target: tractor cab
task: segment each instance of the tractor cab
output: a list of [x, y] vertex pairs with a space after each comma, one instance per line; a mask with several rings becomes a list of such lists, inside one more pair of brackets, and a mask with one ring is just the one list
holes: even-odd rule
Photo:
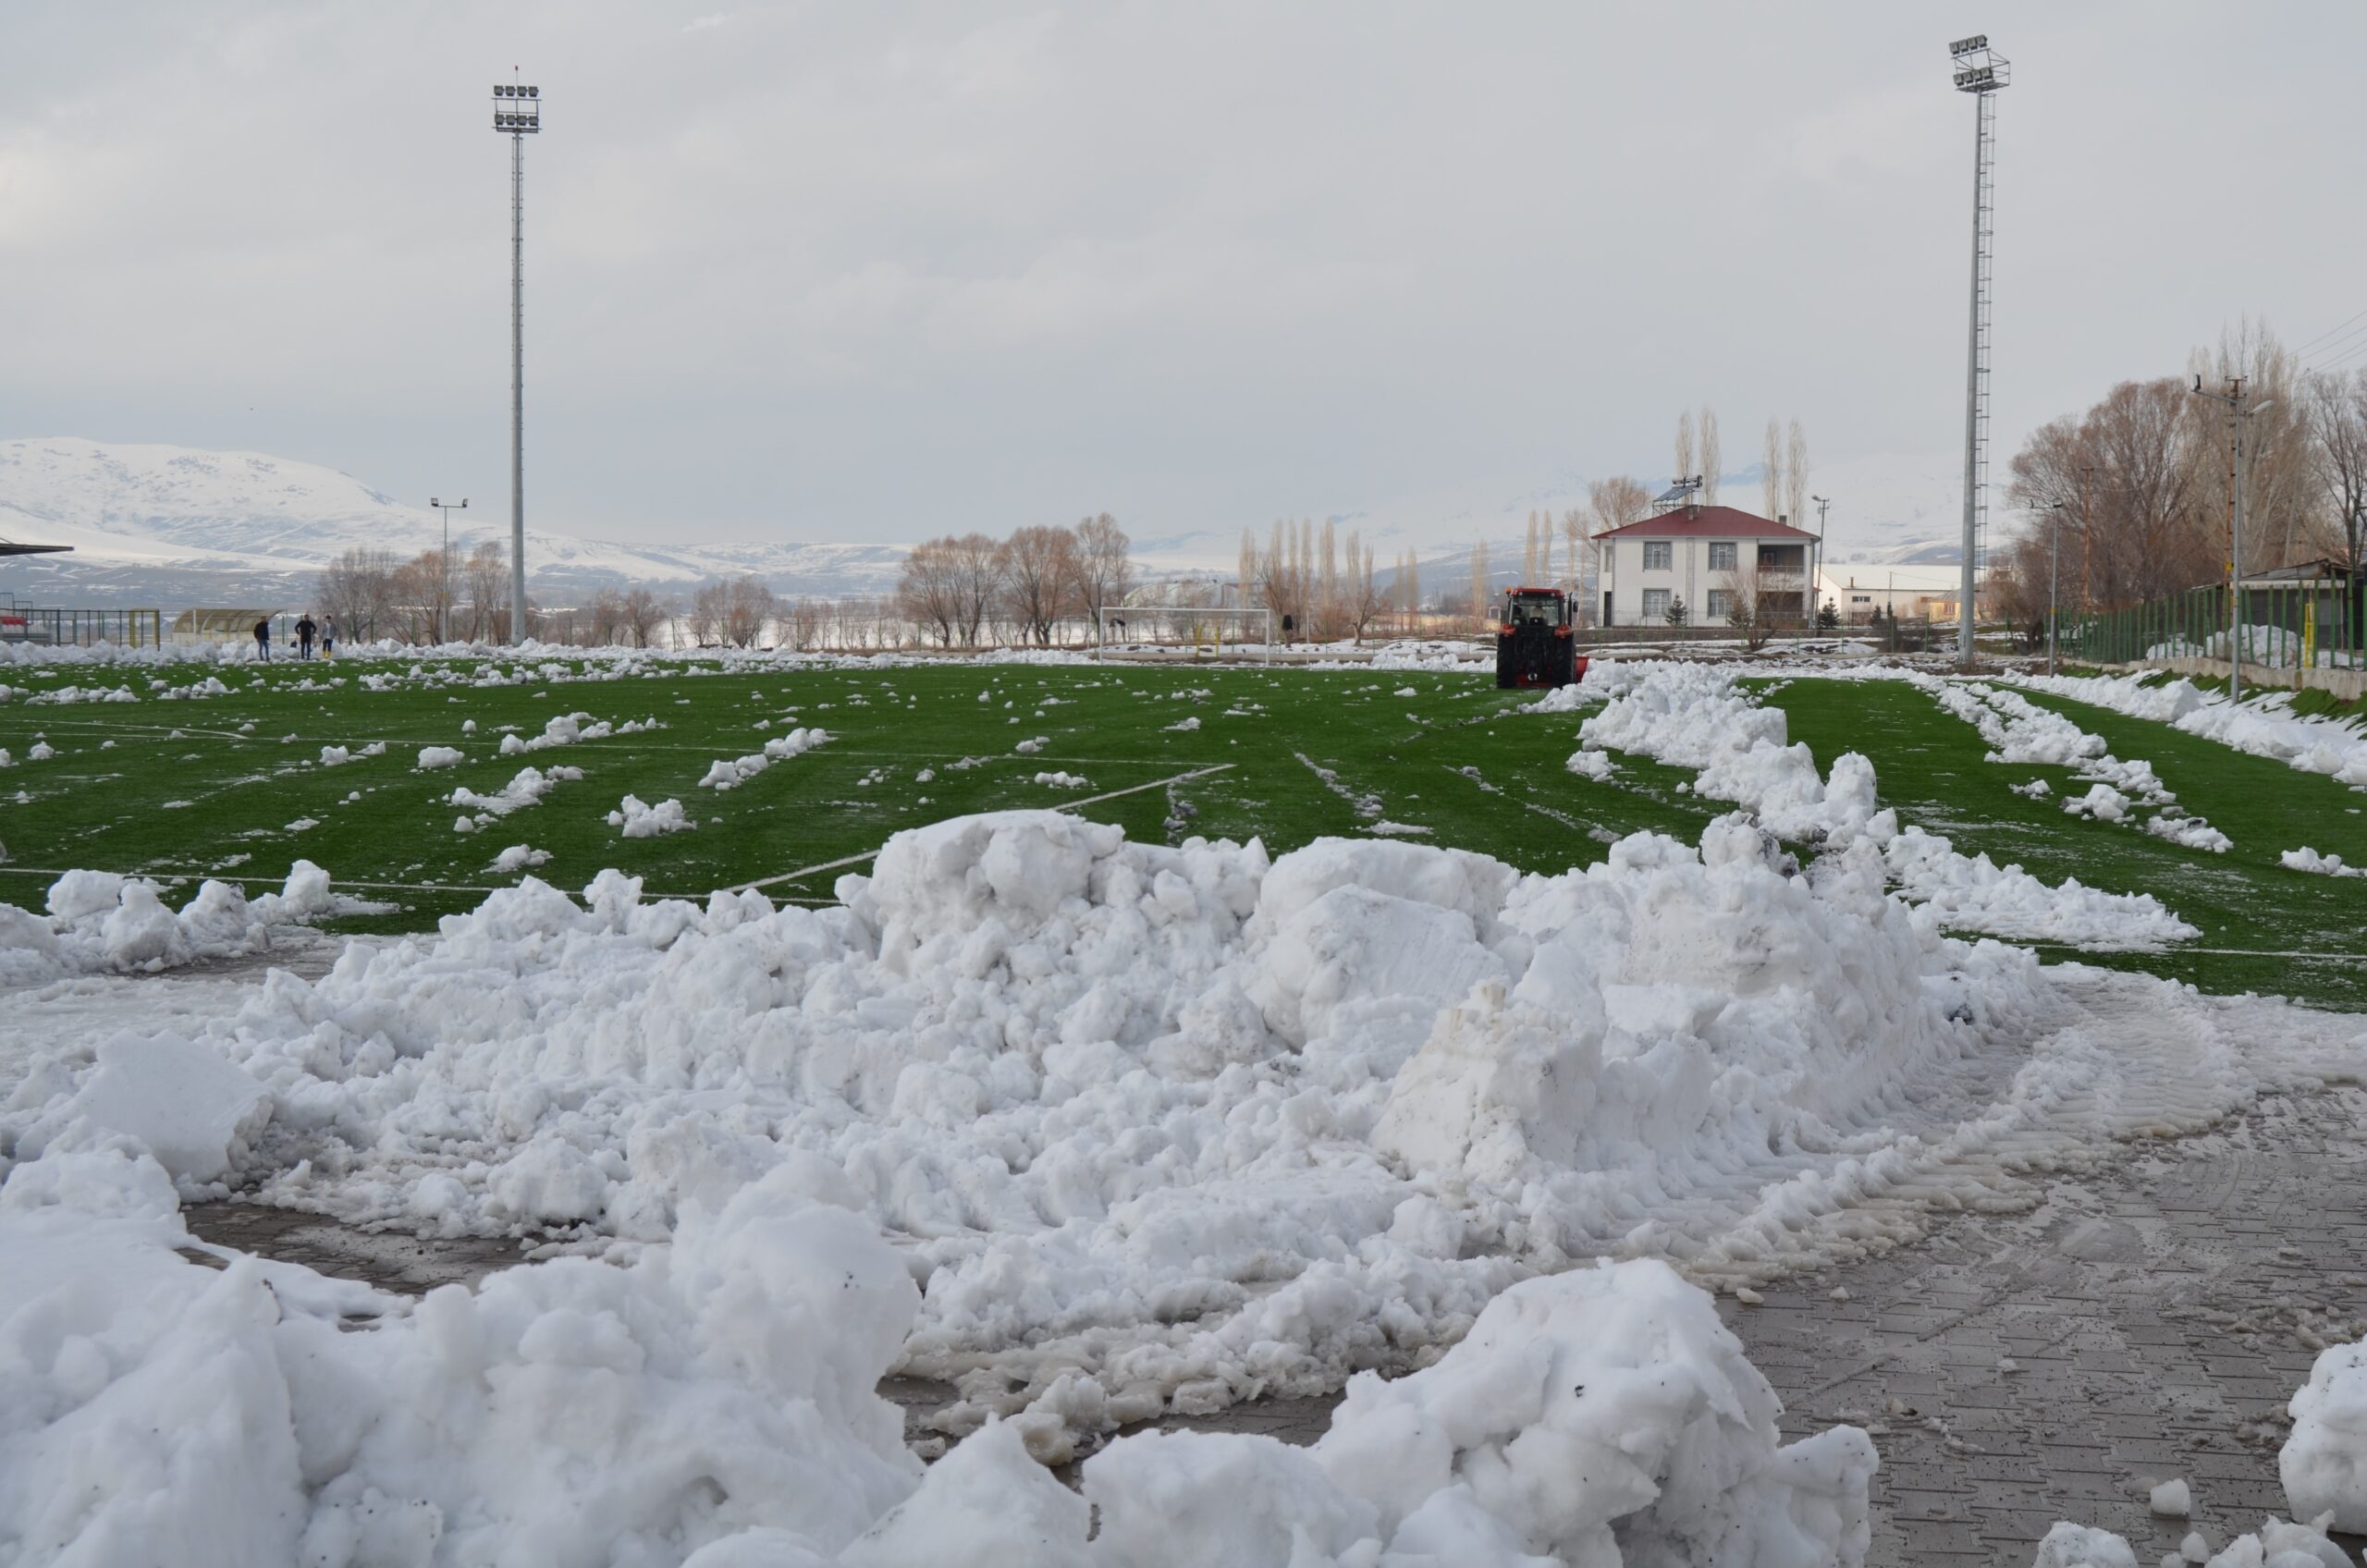
[[1556, 589], [1516, 587], [1506, 593], [1497, 636], [1497, 687], [1502, 688], [1557, 688], [1582, 679], [1587, 662], [1576, 656], [1571, 596]]

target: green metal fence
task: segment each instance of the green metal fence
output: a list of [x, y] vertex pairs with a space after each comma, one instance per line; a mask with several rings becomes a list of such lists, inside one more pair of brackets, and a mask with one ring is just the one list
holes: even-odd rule
[[2367, 631], [2358, 586], [2330, 580], [2280, 584], [2253, 583], [2243, 588], [2243, 615], [2231, 617], [2229, 589], [2216, 584], [2107, 612], [2064, 611], [2057, 627], [2062, 656], [2087, 663], [2124, 663], [2176, 657], [2230, 658], [2230, 645], [2246, 664], [2285, 668], [2305, 665], [2340, 668], [2367, 668]]
[[43, 607], [0, 602], [0, 642], [17, 642], [55, 646], [92, 646], [103, 643], [124, 647], [159, 647], [162, 641], [161, 612], [153, 608], [98, 609]]

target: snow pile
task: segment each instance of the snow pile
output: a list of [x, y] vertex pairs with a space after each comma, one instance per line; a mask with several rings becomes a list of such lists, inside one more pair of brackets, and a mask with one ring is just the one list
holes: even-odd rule
[[558, 765], [546, 771], [530, 766], [521, 769], [498, 793], [488, 795], [462, 787], [456, 787], [448, 798], [448, 802], [479, 815], [474, 826], [483, 827], [489, 818], [503, 816], [538, 803], [559, 782], [580, 781], [584, 777], [581, 768]]
[[1607, 752], [1583, 750], [1572, 754], [1567, 760], [1566, 766], [1571, 773], [1598, 781], [1606, 779], [1618, 769]]
[[1699, 795], [1738, 803], [1781, 838], [1838, 850], [1863, 840], [1879, 850], [1900, 898], [1918, 907], [1920, 916], [1946, 929], [2020, 939], [2048, 939], [2093, 949], [2153, 948], [2200, 934], [2149, 894], [2110, 894], [2071, 880], [2051, 888], [2017, 865], [1995, 866], [1986, 855], [1964, 857], [1946, 837], [1898, 825], [1895, 812], [1879, 807], [1873, 766], [1861, 753], [1844, 753], [1822, 778], [1806, 744], [1789, 744], [1783, 710], [1758, 706], [1736, 685], [1734, 670], [1711, 665], [1631, 661], [1603, 668], [1601, 684], [1610, 700], [1579, 728], [1586, 747], [1614, 746], [1699, 770], [1692, 789]]
[[2367, 867], [2347, 864], [2340, 854], [2322, 854], [2312, 848], [2306, 846], [2282, 852], [2279, 858], [2285, 866], [2293, 870], [2343, 877], [2367, 877]]
[[698, 824], [689, 819], [680, 800], [670, 798], [652, 805], [628, 793], [623, 797], [618, 809], [608, 814], [606, 819], [608, 825], [620, 827], [625, 839], [653, 838], [661, 834], [694, 829]]
[[1049, 738], [1039, 736], [1022, 741], [1012, 748], [1017, 754], [1028, 755], [1037, 753], [1049, 744]]
[[[910, 1563], [1186, 1564], [1582, 1562], [1861, 1563], [1874, 1450], [1852, 1427], [1779, 1447], [1773, 1395], [1700, 1292], [1655, 1262], [1583, 1269], [1507, 1292], [1436, 1366], [1390, 1384], [1364, 1374], [1312, 1450], [1242, 1434], [1122, 1438], [1086, 1463], [1081, 1499], [1031, 1459], [1016, 1425], [987, 1425], [926, 1473], [901, 1443], [901, 1413], [875, 1391], [921, 1305], [911, 1269], [841, 1199], [846, 1181], [819, 1161], [781, 1166], [717, 1204], [687, 1211], [672, 1243], [622, 1267], [568, 1257], [434, 1292], [410, 1312], [371, 1290], [191, 1242], [155, 1165], [106, 1149], [18, 1164], [0, 1193], [0, 1535], [38, 1560], [387, 1563], [621, 1561], [656, 1564], [900, 1568]], [[174, 1248], [211, 1252], [228, 1267], [199, 1268]]]
[[2295, 1393], [2287, 1407], [2294, 1427], [2278, 1457], [2280, 1477], [2296, 1516], [2312, 1518], [2331, 1513], [2334, 1527], [2353, 1533], [2367, 1533], [2367, 1341], [2330, 1347], [2318, 1354], [2306, 1385]]
[[606, 721], [593, 721], [590, 713], [580, 711], [549, 718], [540, 735], [530, 738], [512, 733], [503, 736], [499, 752], [506, 756], [660, 728], [656, 720], [648, 719], [615, 724]]
[[[759, 893], [644, 901], [635, 879], [607, 872], [576, 902], [530, 876], [423, 941], [354, 949], [315, 983], [277, 976], [219, 1023], [174, 1026], [270, 1089], [273, 1116], [232, 1172], [271, 1200], [464, 1234], [566, 1227], [649, 1243], [778, 1165], [822, 1159], [929, 1280], [907, 1364], [924, 1374], [978, 1378], [956, 1424], [1033, 1405], [1031, 1441], [1270, 1388], [1310, 1387], [1456, 1337], [1500, 1291], [1536, 1270], [1620, 1247], [1681, 1256], [1699, 1278], [1751, 1278], [1873, 1234], [1912, 1235], [1925, 1194], [1956, 1192], [1943, 1167], [2054, 1115], [2064, 1071], [2089, 1082], [2124, 1071], [2113, 1059], [2030, 1064], [2030, 1034], [2054, 985], [2024, 952], [1950, 942], [1884, 895], [1882, 852], [1860, 841], [1800, 876], [1759, 828], [1736, 817], [1712, 824], [1699, 848], [1637, 834], [1587, 871], [1527, 877], [1490, 858], [1400, 841], [1323, 840], [1270, 864], [1256, 844], [1142, 844], [1061, 813], [959, 818], [896, 836], [835, 909], [772, 908]], [[2028, 1106], [1960, 1133], [1959, 1084], [1995, 1081], [1997, 1052], [2023, 1065]], [[0, 1115], [0, 1144], [29, 1121], [71, 1121], [72, 1064]], [[2154, 1098], [2087, 1092], [2079, 1106], [2142, 1105], [2147, 1126], [2180, 1120]], [[1826, 1235], [1827, 1215], [1890, 1206]]]
[[417, 767], [422, 770], [429, 770], [456, 767], [465, 760], [464, 753], [456, 748], [438, 746], [426, 746], [418, 752]]
[[1910, 671], [1906, 678], [1954, 715], [1974, 725], [1993, 748], [1988, 761], [2016, 764], [2045, 764], [2071, 767], [2092, 786], [2086, 795], [2065, 800], [2065, 812], [2109, 822], [2131, 821], [2133, 802], [2153, 809], [2142, 822], [2144, 831], [2182, 846], [2224, 853], [2233, 847], [2229, 839], [2204, 820], [2186, 813], [2146, 760], [2123, 761], [2110, 754], [2103, 738], [2088, 732], [2062, 715], [2031, 703], [2018, 692], [1981, 682], [1965, 683]]
[[1064, 771], [1036, 772], [1033, 780], [1036, 784], [1061, 789], [1078, 790], [1090, 788], [1090, 781], [1081, 776]]
[[337, 911], [326, 873], [310, 861], [297, 860], [280, 892], [249, 900], [238, 886], [208, 879], [178, 913], [165, 904], [157, 883], [85, 869], [65, 873], [47, 891], [45, 918], [12, 905], [0, 904], [0, 985], [31, 985], [70, 975], [113, 972], [156, 972], [201, 960], [236, 956], [269, 946], [269, 929]]
[[2147, 894], [2116, 894], [2086, 887], [2075, 877], [2051, 887], [2015, 864], [1999, 867], [1985, 853], [1968, 858], [1956, 851], [1946, 837], [1910, 827], [1899, 831], [1883, 849], [1890, 873], [1920, 917], [1945, 930], [1980, 933], [2013, 940], [2050, 941], [2093, 950], [2148, 950], [2195, 937], [2201, 932]]
[[2109, 784], [2097, 783], [2083, 796], [2064, 800], [2063, 810], [2069, 815], [2091, 816], [2101, 821], [2118, 822], [2127, 819], [2130, 803], [2128, 797]]
[[2275, 691], [2235, 704], [2217, 693], [2206, 693], [2184, 680], [2151, 685], [2144, 677], [2021, 677], [2016, 682], [2136, 717], [2152, 719], [2245, 753], [2284, 762], [2299, 770], [2324, 774], [2353, 788], [2367, 789], [2367, 732], [2358, 719], [2301, 717], [2289, 713], [2293, 694]]
[[1669, 764], [1700, 770], [1692, 789], [1698, 795], [1744, 805], [1770, 830], [1789, 840], [1841, 844], [1867, 829], [1875, 810], [1873, 769], [1862, 755], [1851, 752], [1835, 760], [1830, 779], [1821, 778], [1806, 744], [1787, 744], [1787, 717], [1781, 709], [1761, 706], [1736, 686], [1734, 670], [1706, 664], [1668, 663], [1621, 667], [1632, 672], [1617, 683], [1626, 686], [1580, 725], [1580, 741], [1587, 751], [1609, 747], [1638, 753]]
[[[2198, 1532], [2189, 1534], [2179, 1551], [2162, 1559], [2165, 1566], [2190, 1562], [2200, 1568], [2354, 1568], [2349, 1553], [2325, 1537], [2323, 1519], [2313, 1525], [2293, 1523], [2269, 1516], [2259, 1530], [2236, 1537], [2216, 1554], [2210, 1553]], [[2063, 1521], [2053, 1526], [2040, 1544], [2031, 1568], [2141, 1568], [2136, 1553], [2127, 1539], [2108, 1530]]]
[[759, 753], [744, 755], [735, 760], [717, 759], [698, 782], [700, 786], [725, 791], [764, 771], [777, 761], [789, 759], [827, 742], [832, 738], [821, 728], [799, 728], [767, 741]]
[[491, 864], [490, 869], [497, 874], [506, 874], [546, 864], [551, 859], [551, 852], [521, 843], [505, 848]]
[[[1779, 1447], [1774, 1420], [1780, 1403], [1702, 1292], [1657, 1262], [1630, 1262], [1530, 1280], [1502, 1294], [1436, 1366], [1392, 1382], [1367, 1372], [1353, 1379], [1325, 1437], [1305, 1451], [1262, 1436], [1174, 1433], [1122, 1439], [1084, 1465], [1084, 1493], [1100, 1517], [1092, 1561], [1122, 1563], [1433, 1562], [1477, 1565], [1601, 1562], [1862, 1563], [1870, 1535], [1867, 1494], [1877, 1456], [1865, 1432], [1846, 1427]], [[1196, 1520], [1187, 1551], [1177, 1550], [1178, 1520]]]
[[2215, 632], [2202, 641], [2202, 656], [2224, 660], [2229, 658], [2233, 647], [2246, 663], [2278, 668], [2298, 667], [2301, 662], [2302, 640], [2299, 633], [2281, 626], [2254, 623]]

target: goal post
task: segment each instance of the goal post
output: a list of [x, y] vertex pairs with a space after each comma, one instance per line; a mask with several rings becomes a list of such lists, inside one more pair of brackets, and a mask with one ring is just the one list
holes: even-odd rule
[[[1231, 640], [1237, 648], [1244, 640], [1242, 631], [1253, 626], [1261, 631], [1261, 664], [1270, 668], [1273, 639], [1273, 612], [1268, 607], [1128, 604], [1096, 607], [1096, 660], [1100, 660], [1114, 630], [1122, 641], [1143, 641], [1155, 643], [1168, 640], [1165, 629], [1180, 625], [1183, 630], [1172, 637], [1179, 643], [1188, 635], [1196, 660], [1205, 645], [1221, 656], [1228, 627], [1232, 629]], [[1137, 636], [1137, 627], [1147, 635]]]

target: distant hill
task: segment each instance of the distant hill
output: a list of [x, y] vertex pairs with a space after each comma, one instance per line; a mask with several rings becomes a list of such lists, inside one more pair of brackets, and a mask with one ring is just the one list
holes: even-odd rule
[[[362, 545], [411, 557], [439, 542], [439, 519], [329, 468], [262, 454], [52, 437], [0, 441], [0, 537], [72, 545], [74, 552], [0, 562], [0, 589], [40, 603], [184, 607], [192, 605], [293, 606], [308, 595], [314, 574], [347, 548]], [[680, 589], [717, 577], [754, 571], [780, 594], [830, 596], [890, 589], [906, 551], [903, 544], [632, 544], [529, 529], [531, 589], [546, 605], [580, 603], [603, 587], [636, 582]], [[1467, 586], [1471, 544], [1485, 539], [1498, 587], [1518, 578], [1527, 513], [1560, 514], [1586, 505], [1587, 480], [1568, 473], [1536, 484], [1484, 484], [1335, 508], [1327, 515], [1374, 549], [1378, 577], [1392, 579], [1400, 554], [1411, 547], [1421, 561], [1426, 593]], [[1861, 457], [1813, 468], [1810, 491], [1831, 497], [1827, 560], [1940, 566], [1956, 560], [1961, 490], [1960, 458]], [[1136, 555], [1157, 574], [1211, 572], [1232, 575], [1241, 532], [1233, 525], [1136, 535]], [[508, 536], [504, 497], [453, 517], [455, 546]], [[1720, 500], [1755, 511], [1763, 506], [1756, 466], [1722, 476]], [[1663, 483], [1657, 472], [1638, 471], [1649, 485]]]
[[[71, 545], [73, 554], [26, 557], [7, 563], [0, 581], [20, 596], [53, 603], [133, 604], [173, 609], [199, 604], [277, 605], [303, 598], [314, 574], [349, 547], [383, 548], [407, 557], [437, 546], [443, 535], [437, 512], [403, 504], [333, 469], [258, 454], [55, 437], [0, 441], [0, 538]], [[627, 582], [684, 586], [715, 577], [754, 571], [783, 594], [837, 594], [881, 591], [892, 584], [905, 552], [901, 545], [761, 544], [658, 545], [605, 542], [529, 528], [530, 588], [544, 603], [565, 604]], [[507, 502], [453, 514], [453, 543], [459, 550], [482, 538], [507, 539]]]

